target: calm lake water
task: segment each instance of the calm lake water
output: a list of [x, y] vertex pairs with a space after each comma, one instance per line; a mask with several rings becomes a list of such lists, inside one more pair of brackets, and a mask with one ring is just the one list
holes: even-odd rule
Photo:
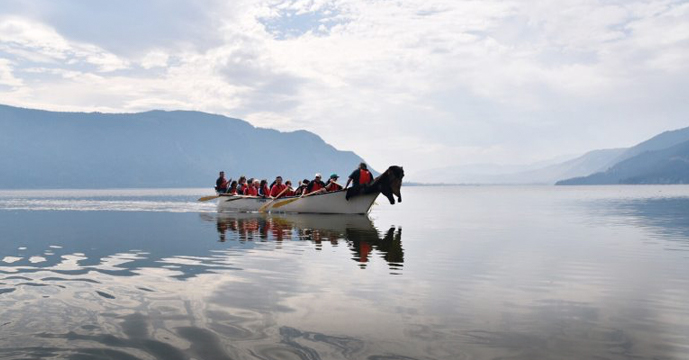
[[369, 216], [216, 214], [214, 204], [194, 201], [209, 190], [0, 191], [0, 359], [466, 359], [689, 359], [689, 186], [565, 187], [486, 187], [405, 187], [401, 204], [391, 206], [381, 197]]

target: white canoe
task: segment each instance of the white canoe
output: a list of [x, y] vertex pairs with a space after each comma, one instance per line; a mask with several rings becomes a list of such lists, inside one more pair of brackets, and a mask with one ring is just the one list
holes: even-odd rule
[[[374, 193], [356, 196], [347, 200], [345, 198], [346, 191], [338, 191], [336, 192], [325, 193], [301, 197], [287, 197], [278, 199], [274, 201], [264, 198], [230, 195], [221, 195], [218, 199], [218, 203], [217, 207], [219, 212], [232, 211], [246, 212], [263, 211], [274, 213], [310, 213], [333, 214], [367, 214], [379, 193]], [[268, 204], [265, 208], [261, 207]]]

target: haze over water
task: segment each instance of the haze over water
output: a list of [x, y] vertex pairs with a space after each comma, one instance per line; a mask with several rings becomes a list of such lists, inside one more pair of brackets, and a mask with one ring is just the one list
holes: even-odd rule
[[137, 359], [677, 359], [689, 359], [689, 186], [563, 187], [403, 187], [403, 202], [392, 207], [381, 197], [369, 216], [216, 214], [214, 204], [194, 201], [210, 190], [120, 190], [0, 191], [0, 358]]

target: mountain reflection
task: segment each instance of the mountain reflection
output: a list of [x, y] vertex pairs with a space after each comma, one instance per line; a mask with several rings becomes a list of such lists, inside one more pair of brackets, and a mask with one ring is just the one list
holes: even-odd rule
[[686, 246], [689, 234], [689, 197], [674, 197], [672, 198], [648, 198], [600, 200], [587, 203], [590, 213], [597, 215], [605, 215], [608, 222], [610, 217], [616, 218], [619, 223], [629, 224], [630, 223], [647, 230], [658, 238], [665, 240], [675, 241]]
[[222, 213], [217, 215], [201, 214], [202, 218], [207, 221], [216, 221], [217, 229], [220, 242], [235, 241], [242, 243], [254, 241], [274, 241], [278, 242], [295, 240], [312, 242], [317, 250], [322, 249], [323, 242], [328, 242], [335, 246], [345, 242], [353, 254], [353, 260], [359, 263], [360, 267], [365, 268], [373, 254], [378, 253], [387, 262], [391, 269], [400, 269], [404, 261], [404, 253], [401, 242], [402, 229], [393, 226], [381, 235], [374, 225], [370, 218], [364, 215], [338, 215], [298, 214], [270, 215], [236, 213], [230, 214]]

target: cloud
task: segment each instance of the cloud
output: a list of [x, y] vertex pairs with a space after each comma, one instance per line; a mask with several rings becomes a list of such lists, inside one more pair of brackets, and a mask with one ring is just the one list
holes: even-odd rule
[[4, 85], [13, 88], [15, 88], [23, 85], [23, 81], [17, 78], [13, 75], [12, 64], [9, 60], [0, 58], [0, 85]]
[[99, 72], [107, 72], [128, 68], [128, 62], [94, 45], [71, 42], [60, 35], [53, 29], [40, 23], [20, 18], [13, 18], [0, 18], [0, 50], [26, 60], [34, 62], [47, 62], [73, 64], [80, 63], [94, 65]]
[[168, 63], [169, 57], [167, 53], [160, 51], [155, 51], [155, 50], [146, 54], [140, 63], [142, 67], [146, 69], [150, 69], [156, 67], [166, 67]]
[[[129, 1], [117, 6], [66, 1], [62, 7], [41, 0], [34, 6], [14, 4], [0, 20], [0, 81], [13, 89], [0, 88], [3, 98], [17, 105], [90, 110], [137, 111], [153, 108], [202, 110], [248, 119], [261, 126], [290, 130], [305, 128], [316, 132], [337, 147], [357, 151], [379, 169], [404, 157], [413, 168], [433, 168], [473, 162], [528, 162], [600, 147], [627, 146], [667, 129], [685, 125], [689, 105], [678, 95], [689, 91], [689, 6], [685, 1], [640, 1], [568, 0], [498, 1], [410, 0], [402, 2], [307, 0], [174, 2], [177, 7], [158, 1], [142, 3]], [[123, 27], [124, 20], [134, 17], [134, 25]], [[73, 25], [80, 16], [85, 19], [79, 27]]]

